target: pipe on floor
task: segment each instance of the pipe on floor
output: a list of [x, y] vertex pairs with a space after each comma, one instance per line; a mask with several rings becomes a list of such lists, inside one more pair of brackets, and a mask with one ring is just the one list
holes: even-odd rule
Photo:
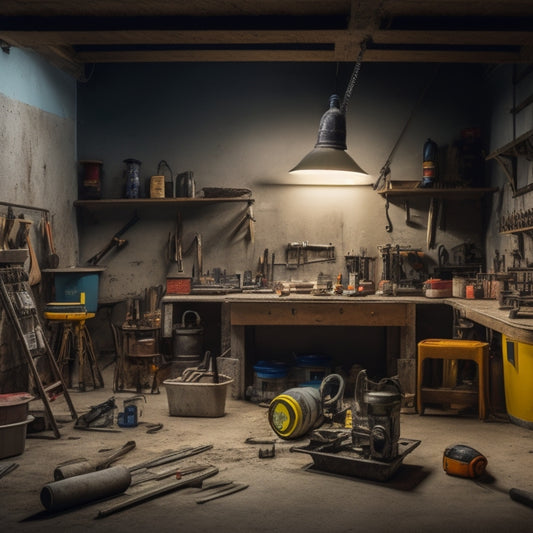
[[80, 475], [73, 477], [49, 483], [42, 488], [40, 496], [41, 502], [47, 511], [55, 512], [63, 510], [124, 492], [129, 486], [131, 482], [131, 475], [129, 469], [124, 466], [115, 466], [103, 470]]

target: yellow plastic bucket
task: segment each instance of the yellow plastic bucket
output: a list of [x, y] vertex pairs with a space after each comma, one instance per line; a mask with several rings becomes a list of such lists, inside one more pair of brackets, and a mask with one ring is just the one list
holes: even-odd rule
[[507, 412], [512, 422], [529, 429], [533, 429], [533, 345], [515, 341], [502, 334], [503, 365], [505, 396], [506, 406]]
[[321, 423], [322, 419], [322, 415], [321, 398], [319, 390], [312, 387], [299, 387], [288, 390], [274, 398], [270, 404], [268, 417], [270, 425], [277, 435], [284, 439], [295, 439], [306, 434], [309, 431]]

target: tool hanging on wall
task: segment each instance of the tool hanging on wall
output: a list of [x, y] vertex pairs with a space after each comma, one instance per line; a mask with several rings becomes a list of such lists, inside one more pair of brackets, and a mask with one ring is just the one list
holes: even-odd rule
[[429, 208], [428, 214], [427, 231], [427, 246], [428, 250], [435, 248], [436, 233], [438, 216], [440, 206], [439, 201], [435, 198], [431, 198]]
[[170, 232], [169, 231], [166, 252], [166, 256], [167, 260], [170, 264], [167, 276], [168, 277], [182, 276], [183, 270], [183, 243], [182, 239], [183, 229], [181, 214], [178, 210], [174, 233]]
[[7, 212], [5, 225], [4, 232], [4, 245], [5, 249], [10, 249], [9, 237], [12, 229], [15, 223], [15, 215], [12, 207], [10, 205]]
[[197, 233], [193, 239], [191, 243], [183, 255], [189, 255], [194, 249], [196, 253], [195, 252], [192, 277], [195, 284], [200, 284], [200, 279], [202, 275], [203, 271], [202, 256], [202, 238], [201, 234]]
[[125, 247], [128, 243], [128, 241], [120, 238], [123, 234], [139, 221], [140, 219], [136, 212], [135, 215], [117, 232], [113, 236], [107, 245], [103, 249], [98, 252], [87, 261], [90, 264], [95, 265], [110, 251], [115, 248], [119, 250]]
[[255, 242], [255, 219], [253, 211], [253, 201], [249, 201], [247, 209], [245, 214], [240, 220], [235, 228], [231, 234], [231, 238], [233, 238], [239, 233], [243, 226], [247, 224], [247, 236], [252, 244]]
[[45, 213], [41, 220], [41, 229], [43, 237], [48, 253], [47, 258], [47, 262], [48, 268], [54, 269], [58, 267], [60, 259], [56, 252], [54, 243], [53, 239], [52, 230], [50, 222], [48, 213]]
[[[394, 155], [406, 131], [414, 116], [415, 112], [419, 106], [436, 78], [440, 68], [438, 65], [434, 70], [434, 71], [432, 76], [428, 78], [428, 82], [421, 91], [412, 109], [410, 114], [395, 143], [386, 161], [380, 171], [378, 178], [373, 186], [373, 190], [382, 190], [387, 188], [387, 183], [390, 179], [391, 172], [390, 167]], [[387, 221], [386, 232], [393, 232], [393, 226], [388, 213], [389, 204], [388, 197], [387, 199], [385, 208]]]
[[0, 215], [0, 251], [6, 250], [5, 249], [5, 234], [6, 216], [4, 215]]
[[174, 237], [174, 261], [177, 266], [178, 272], [183, 272], [183, 259], [182, 238], [182, 234], [183, 230], [182, 223], [181, 214], [179, 211], [177, 215], [176, 229]]
[[335, 262], [335, 248], [331, 243], [327, 245], [313, 244], [304, 241], [302, 242], [293, 242], [288, 244], [286, 250], [286, 267], [289, 269], [294, 269], [305, 264], [323, 262]]
[[34, 286], [40, 283], [41, 279], [41, 271], [39, 266], [37, 257], [30, 239], [29, 232], [26, 237], [26, 241], [28, 248], [30, 256], [30, 261], [29, 282], [30, 286]]
[[21, 248], [27, 246], [30, 258], [28, 279], [30, 286], [34, 286], [40, 283], [41, 279], [41, 273], [37, 257], [31, 241], [30, 234], [32, 223], [32, 221], [24, 219], [22, 213], [17, 220], [18, 224], [18, 229], [13, 248]]

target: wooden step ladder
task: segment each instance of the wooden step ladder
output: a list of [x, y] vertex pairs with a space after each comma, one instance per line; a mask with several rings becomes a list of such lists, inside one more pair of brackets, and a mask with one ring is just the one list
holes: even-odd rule
[[[60, 438], [59, 428], [50, 404], [57, 396], [62, 395], [67, 403], [72, 420], [77, 420], [77, 415], [66, 385], [45, 335], [40, 322], [32, 291], [28, 281], [28, 275], [21, 266], [12, 266], [10, 267], [0, 268], [0, 296], [1, 302], [20, 342], [33, 379], [33, 387], [32, 394], [43, 403], [47, 421], [50, 425], [56, 438]], [[43, 355], [47, 363], [52, 383], [44, 384], [36, 365], [35, 358]]]

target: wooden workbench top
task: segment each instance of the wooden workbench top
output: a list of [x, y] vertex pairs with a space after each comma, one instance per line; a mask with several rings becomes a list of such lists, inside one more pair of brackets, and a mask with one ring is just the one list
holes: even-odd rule
[[509, 309], [499, 309], [499, 305], [497, 300], [480, 299], [470, 300], [455, 298], [447, 298], [442, 301], [458, 310], [462, 317], [504, 334], [516, 341], [533, 344], [533, 314], [520, 316], [513, 319], [509, 318]]
[[529, 316], [520, 316], [514, 319], [509, 318], [509, 310], [499, 309], [498, 300], [479, 299], [471, 300], [456, 298], [428, 298], [421, 296], [385, 296], [377, 295], [355, 296], [332, 295], [324, 296], [316, 296], [309, 294], [291, 294], [287, 296], [279, 296], [274, 293], [264, 293], [242, 292], [244, 293], [188, 295], [167, 295], [163, 297], [162, 303], [194, 302], [233, 303], [311, 303], [341, 303], [350, 305], [387, 304], [414, 304], [419, 305], [434, 304], [449, 305], [458, 310], [462, 317], [504, 334], [516, 341], [533, 344], [533, 314]]
[[167, 303], [187, 301], [199, 301], [204, 302], [208, 301], [219, 302], [302, 302], [308, 303], [313, 302], [359, 303], [371, 302], [388, 303], [442, 303], [444, 299], [427, 298], [420, 296], [385, 296], [375, 295], [355, 296], [337, 295], [317, 296], [309, 294], [304, 294], [292, 293], [286, 296], [280, 296], [273, 292], [240, 292], [242, 293], [218, 294], [203, 294], [165, 295], [162, 300], [163, 303]]

